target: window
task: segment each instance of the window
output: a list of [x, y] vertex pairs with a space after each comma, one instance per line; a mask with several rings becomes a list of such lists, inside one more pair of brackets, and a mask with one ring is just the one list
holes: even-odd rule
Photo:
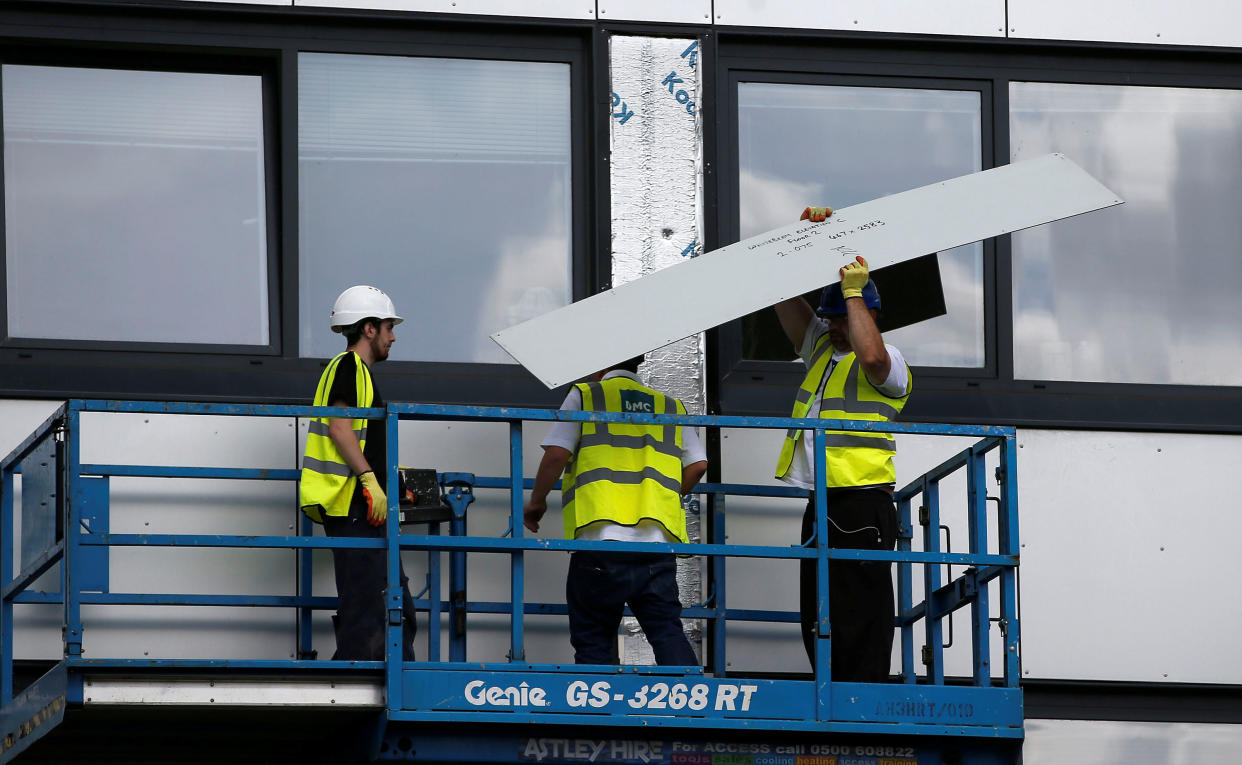
[[[740, 239], [791, 223], [808, 203], [840, 208], [982, 169], [981, 98], [979, 91], [760, 82], [740, 82], [737, 89]], [[939, 265], [949, 314], [884, 334], [886, 341], [900, 347], [911, 365], [978, 368], [985, 365], [983, 305], [983, 247], [976, 243], [939, 254]], [[743, 358], [781, 360], [796, 358], [770, 310], [743, 319]]]
[[1242, 218], [1235, 208], [1242, 184], [1242, 91], [1159, 87], [1014, 82], [1010, 84], [1011, 158], [1018, 160], [1054, 151], [1066, 154], [1127, 201], [1121, 207], [1013, 235], [1014, 376], [1020, 379], [1096, 382], [1237, 386], [1242, 379], [1242, 346], [1236, 341], [1242, 321], [1242, 259], [1237, 258], [1237, 242], [1242, 239]]
[[337, 294], [350, 284], [369, 283], [388, 292], [404, 320], [391, 359], [445, 362], [513, 363], [488, 335], [568, 303], [572, 300], [570, 66], [558, 63], [303, 53], [299, 57], [299, 242], [300, 356], [331, 357], [344, 347], [327, 325], [328, 310]]
[[48, 66], [4, 65], [2, 69], [4, 148], [5, 260], [7, 336], [18, 339], [268, 347], [273, 333], [270, 324], [262, 77], [249, 75]]

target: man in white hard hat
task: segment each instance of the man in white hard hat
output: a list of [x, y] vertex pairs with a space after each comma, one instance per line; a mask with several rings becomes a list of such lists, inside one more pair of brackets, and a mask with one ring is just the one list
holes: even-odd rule
[[[301, 508], [312, 520], [324, 524], [326, 533], [332, 537], [383, 538], [387, 512], [386, 480], [387, 474], [386, 423], [384, 419], [315, 418], [310, 423], [300, 482]], [[393, 327], [402, 322], [387, 294], [373, 286], [358, 285], [343, 291], [334, 303], [330, 319], [332, 331], [346, 335], [347, 349], [329, 362], [317, 385], [313, 406], [384, 407], [384, 403], [369, 368], [387, 358], [395, 337]], [[339, 604], [336, 620], [337, 647], [333, 660], [382, 660], [384, 656], [386, 561], [382, 549], [332, 549]], [[415, 613], [405, 574], [401, 572], [404, 615], [403, 656], [406, 661], [414, 660]]]

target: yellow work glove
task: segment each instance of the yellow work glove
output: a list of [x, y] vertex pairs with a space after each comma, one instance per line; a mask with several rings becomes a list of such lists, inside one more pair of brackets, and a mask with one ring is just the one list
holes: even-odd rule
[[368, 521], [374, 526], [381, 526], [386, 520], [388, 509], [386, 494], [380, 486], [373, 471], [368, 471], [360, 474], [359, 479], [362, 484], [364, 497], [366, 501], [368, 510]]
[[856, 262], [850, 263], [840, 269], [841, 285], [843, 298], [862, 297], [862, 292], [869, 280], [869, 272], [867, 264], [863, 257], [857, 255]]
[[800, 220], [809, 220], [812, 222], [821, 222], [832, 215], [833, 210], [829, 207], [807, 207], [802, 214]]

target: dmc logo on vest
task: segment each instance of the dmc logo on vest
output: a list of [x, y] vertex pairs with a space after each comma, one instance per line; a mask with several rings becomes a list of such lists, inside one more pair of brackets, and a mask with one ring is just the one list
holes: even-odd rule
[[621, 397], [622, 411], [626, 413], [636, 413], [655, 414], [654, 397], [650, 394], [634, 390], [622, 390]]

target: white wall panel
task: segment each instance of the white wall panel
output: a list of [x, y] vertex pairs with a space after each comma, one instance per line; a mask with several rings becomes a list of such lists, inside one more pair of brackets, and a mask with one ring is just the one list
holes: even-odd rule
[[1024, 430], [1019, 433], [1023, 666], [1028, 677], [1175, 682], [1242, 683], [1242, 667], [1236, 660], [1236, 636], [1242, 629], [1242, 609], [1237, 609], [1237, 585], [1242, 575], [1237, 539], [1242, 538], [1242, 515], [1237, 510], [1242, 490], [1242, 437], [1220, 435], [1111, 433]]
[[[1238, 683], [1242, 673], [1233, 659], [1233, 636], [1242, 630], [1242, 611], [1233, 607], [1235, 586], [1242, 576], [1236, 541], [1242, 537], [1242, 517], [1236, 511], [1236, 497], [1242, 495], [1242, 475], [1234, 468], [1242, 459], [1242, 437], [1207, 435], [1020, 430], [1018, 455], [1021, 555], [1021, 607], [1024, 677], [1164, 682]], [[804, 671], [805, 659], [795, 626], [731, 625], [728, 655], [736, 670]], [[729, 542], [748, 544], [793, 544], [797, 539], [803, 503], [798, 500], [733, 498], [728, 503]], [[777, 561], [739, 561], [729, 563], [729, 607], [797, 610], [796, 565]], [[721, 441], [725, 481], [770, 482], [780, 434], [733, 430]], [[964, 439], [898, 435], [898, 482], [907, 482], [965, 445]], [[964, 487], [953, 481], [942, 490], [941, 507], [957, 552], [965, 548]], [[956, 646], [945, 653], [948, 674], [967, 674], [970, 664], [966, 619], [958, 619]], [[993, 650], [1000, 639], [992, 629]]]
[[[83, 432], [84, 462], [192, 466], [292, 468], [303, 450], [307, 420], [293, 419], [115, 414], [85, 414]], [[292, 609], [264, 608], [84, 606], [84, 651], [87, 657], [291, 659], [296, 641]], [[110, 529], [117, 533], [292, 534], [299, 520], [294, 484], [288, 482], [115, 478], [111, 479]], [[292, 594], [296, 587], [294, 555], [289, 551], [174, 548], [114, 548], [110, 555], [110, 587], [113, 592], [162, 593]], [[405, 422], [400, 431], [401, 464], [488, 476], [507, 476], [510, 452], [506, 425]], [[15, 655], [21, 659], [54, 659], [60, 657], [62, 608], [58, 606], [20, 605], [15, 608]], [[562, 552], [527, 553], [526, 598], [542, 602], [563, 602], [568, 555]], [[469, 560], [469, 597], [474, 600], [509, 601], [509, 556], [472, 554]], [[534, 662], [572, 662], [564, 616], [529, 618], [527, 657]], [[0, 432], [0, 453], [6, 454], [47, 417], [59, 402], [3, 401], [0, 410], [6, 424]], [[505, 491], [480, 489], [469, 511], [469, 532], [476, 535], [501, 537], [509, 526], [509, 494]], [[470, 617], [469, 659], [503, 660], [509, 647], [508, 619], [497, 615]], [[313, 595], [331, 595], [335, 590], [331, 553], [318, 549], [314, 554]], [[543, 452], [538, 446], [548, 427], [537, 423], [524, 433], [524, 474], [533, 475]], [[335, 648], [328, 611], [315, 612], [313, 647], [326, 659]], [[426, 554], [407, 552], [402, 556], [414, 595], [425, 587]], [[427, 615], [420, 614], [416, 653], [426, 659]], [[548, 537], [560, 538], [559, 512], [548, 517]], [[43, 578], [35, 589], [54, 588], [55, 570]], [[444, 558], [442, 597], [448, 598], [448, 558]], [[447, 660], [447, 623], [441, 626]], [[20, 477], [15, 479], [16, 501], [20, 504]]]
[[1005, 0], [948, 0], [931, 4], [920, 0], [885, 0], [881, 2], [813, 2], [806, 0], [714, 0], [714, 22], [721, 25], [799, 28], [953, 35], [1003, 36], [1005, 21]]
[[1170, 0], [1096, 0], [1089, 2], [1074, 0], [1008, 0], [1009, 36], [1023, 38], [1215, 46], [1242, 46], [1242, 6], [1234, 0], [1198, 0], [1189, 3]]
[[708, 24], [711, 20], [712, 5], [711, 0], [597, 0], [598, 17], [601, 21], [620, 20], [628, 20], [662, 22], [674, 22], [690, 24]]
[[294, 5], [307, 6], [447, 13], [547, 18], [563, 18], [594, 19], [596, 14], [595, 0], [541, 0], [537, 4], [520, 0], [294, 0]]

